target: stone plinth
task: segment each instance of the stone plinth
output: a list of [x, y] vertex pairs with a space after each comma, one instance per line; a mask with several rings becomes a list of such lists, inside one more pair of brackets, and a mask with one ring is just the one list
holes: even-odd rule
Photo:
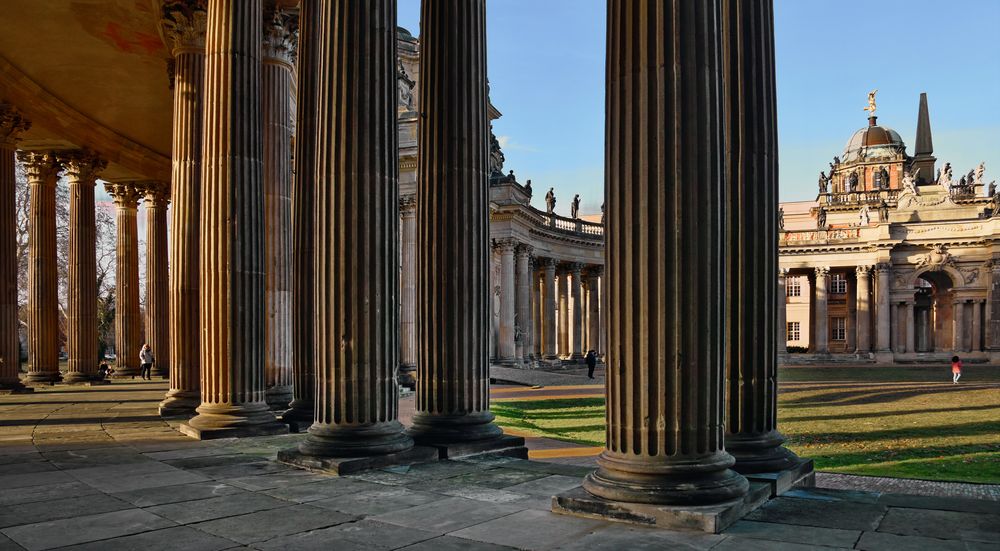
[[440, 455], [440, 459], [453, 459], [487, 454], [528, 459], [528, 450], [525, 445], [525, 438], [506, 435], [502, 435], [498, 438], [476, 441], [454, 442], [426, 442], [427, 446], [437, 449]]
[[394, 453], [355, 457], [319, 457], [305, 454], [297, 450], [283, 450], [278, 453], [277, 460], [293, 466], [332, 475], [343, 476], [376, 469], [393, 466], [410, 465], [434, 462], [438, 460], [439, 454], [436, 448], [424, 446], [413, 446], [405, 451]]
[[775, 497], [783, 494], [794, 487], [810, 487], [815, 486], [815, 476], [813, 460], [796, 458], [789, 466], [779, 471], [750, 473], [744, 475], [752, 483], [766, 483], [770, 489], [770, 497]]
[[17, 274], [17, 252], [16, 232], [17, 218], [16, 191], [16, 148], [18, 135], [30, 128], [30, 123], [12, 106], [0, 103], [0, 393], [24, 392], [26, 388], [20, 381], [20, 360], [18, 336], [19, 332]]
[[692, 506], [675, 506], [612, 501], [593, 496], [582, 488], [577, 488], [552, 497], [552, 511], [558, 513], [673, 530], [720, 533], [742, 517], [766, 503], [769, 497], [770, 488], [769, 484], [753, 482], [747, 493], [738, 498], [710, 505]]

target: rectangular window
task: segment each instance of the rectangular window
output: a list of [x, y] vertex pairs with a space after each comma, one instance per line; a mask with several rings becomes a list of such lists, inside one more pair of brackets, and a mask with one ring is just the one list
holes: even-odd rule
[[832, 334], [831, 339], [835, 341], [846, 341], [846, 318], [842, 317], [833, 317], [831, 321]]
[[801, 281], [800, 277], [796, 276], [788, 276], [786, 279], [786, 296], [791, 297], [800, 297], [802, 290]]
[[847, 283], [846, 274], [834, 273], [831, 278], [831, 294], [846, 294], [847, 290]]
[[787, 322], [786, 327], [786, 341], [799, 341], [801, 338], [800, 322], [796, 321], [791, 322]]

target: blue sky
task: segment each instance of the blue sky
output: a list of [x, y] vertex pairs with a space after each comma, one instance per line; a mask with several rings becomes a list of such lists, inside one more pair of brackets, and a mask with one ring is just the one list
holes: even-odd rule
[[[920, 91], [928, 93], [935, 150], [940, 165], [949, 160], [959, 175], [986, 160], [986, 179], [1000, 179], [1000, 0], [879, 0], [775, 0], [781, 200], [807, 200], [815, 198], [817, 177], [857, 129], [866, 125], [866, 92], [877, 87], [879, 123], [897, 130], [912, 151]], [[560, 211], [567, 210], [573, 193], [581, 193], [583, 212], [598, 212], [603, 192], [605, 0], [488, 0], [488, 50], [492, 100], [504, 115], [493, 127], [504, 146], [508, 169], [513, 169], [521, 181], [531, 178], [536, 191], [556, 187]], [[399, 24], [419, 34], [419, 0], [399, 0]], [[533, 199], [540, 207], [544, 191]]]

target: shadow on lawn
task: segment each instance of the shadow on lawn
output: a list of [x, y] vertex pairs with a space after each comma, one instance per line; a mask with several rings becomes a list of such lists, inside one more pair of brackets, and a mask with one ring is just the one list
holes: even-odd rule
[[[783, 415], [779, 418], [781, 422], [802, 422], [832, 420], [841, 420], [873, 418], [882, 418], [887, 416], [887, 412], [883, 411], [860, 413], [853, 413], [830, 415], [798, 416]], [[892, 415], [897, 416], [923, 414], [932, 414], [952, 412], [965, 412], [987, 410], [995, 409], [1000, 410], [1000, 405], [986, 405], [982, 406], [972, 406], [945, 408], [930, 409], [898, 410], [892, 412]]]
[[[913, 397], [943, 394], [959, 393], [971, 390], [988, 390], [997, 388], [991, 385], [938, 385], [936, 386], [918, 386], [889, 390], [880, 389], [876, 390], [859, 390], [830, 393], [783, 400], [780, 402], [781, 407], [792, 408], [813, 407], [819, 405], [828, 405], [841, 406], [889, 403]], [[810, 389], [795, 389], [799, 391], [807, 391]], [[812, 390], [823, 390], [820, 386], [818, 388]]]

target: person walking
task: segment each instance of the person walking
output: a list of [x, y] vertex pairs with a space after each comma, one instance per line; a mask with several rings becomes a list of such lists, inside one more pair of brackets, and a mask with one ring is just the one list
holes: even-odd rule
[[953, 378], [953, 384], [957, 384], [961, 376], [962, 368], [962, 362], [958, 356], [954, 356], [951, 360], [951, 367]]
[[596, 367], [597, 359], [596, 354], [594, 350], [589, 350], [585, 356], [585, 360], [588, 367], [588, 376], [590, 379], [594, 379], [594, 372]]
[[150, 345], [147, 343], [142, 346], [140, 353], [140, 362], [141, 366], [140, 377], [145, 380], [151, 380], [151, 368], [154, 361], [154, 357]]

